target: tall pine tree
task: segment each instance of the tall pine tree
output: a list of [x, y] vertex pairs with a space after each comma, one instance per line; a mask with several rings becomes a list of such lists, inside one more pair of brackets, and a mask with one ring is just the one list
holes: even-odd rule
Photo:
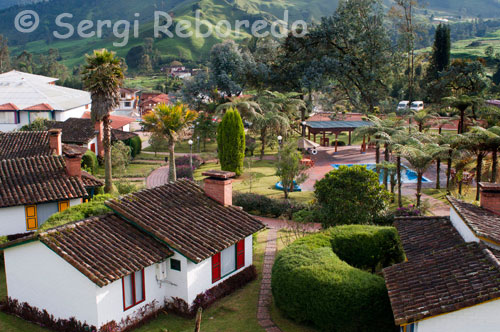
[[443, 71], [449, 67], [450, 63], [450, 51], [451, 47], [450, 34], [450, 29], [448, 25], [440, 24], [437, 28], [435, 34], [435, 38], [431, 60], [431, 65], [429, 69], [434, 80], [439, 77], [439, 73]]
[[219, 160], [220, 160], [222, 170], [227, 171], [235, 172], [237, 176], [241, 175], [243, 172], [243, 165], [245, 154], [245, 135], [243, 123], [240, 115], [237, 109], [229, 109], [224, 116], [221, 123], [219, 124], [217, 132], [217, 140]]

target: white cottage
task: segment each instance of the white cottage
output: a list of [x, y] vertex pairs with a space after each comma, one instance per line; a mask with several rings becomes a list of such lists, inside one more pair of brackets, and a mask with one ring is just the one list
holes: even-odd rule
[[500, 250], [500, 184], [481, 183], [481, 207], [448, 197], [451, 207], [451, 218], [435, 217], [402, 218], [396, 221], [395, 225], [398, 230], [408, 261], [383, 269], [396, 324], [400, 327], [401, 332], [423, 332], [452, 331], [457, 332], [480, 331], [497, 331], [500, 324]]
[[16, 130], [38, 118], [59, 121], [64, 121], [69, 118], [80, 118], [86, 110], [90, 110], [91, 100], [90, 93], [83, 91], [55, 85], [57, 79], [13, 70], [6, 73], [0, 74], [0, 131], [6, 132]]
[[18, 235], [37, 230], [49, 217], [70, 207], [81, 203], [83, 199], [89, 196], [87, 189], [92, 192], [96, 187], [103, 186], [102, 182], [81, 170], [82, 151], [74, 151], [69, 147], [65, 147], [65, 152], [63, 157], [63, 147], [61, 143], [61, 130], [55, 129], [47, 132], [24, 132], [0, 133], [0, 236]]
[[260, 222], [238, 208], [231, 206], [231, 172], [209, 172], [205, 185], [205, 192], [195, 184], [186, 180], [135, 193], [106, 203], [113, 213], [73, 223], [33, 236], [9, 243], [4, 250], [5, 266], [9, 297], [47, 311], [56, 317], [66, 319], [71, 317], [99, 328], [112, 321], [119, 323], [128, 317], [132, 317], [147, 305], [154, 302], [163, 305], [175, 298], [184, 300], [190, 307], [197, 296], [239, 273], [252, 265], [252, 235], [264, 227]]

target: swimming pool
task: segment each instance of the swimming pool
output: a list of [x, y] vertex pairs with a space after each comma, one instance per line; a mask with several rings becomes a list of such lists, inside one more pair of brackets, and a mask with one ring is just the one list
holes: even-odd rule
[[[402, 172], [401, 176], [402, 180], [402, 183], [417, 183], [417, 173], [403, 165], [400, 167], [402, 168]], [[346, 166], [351, 167], [355, 165], [365, 166], [370, 170], [375, 171], [376, 165], [377, 164], [332, 164], [331, 166], [337, 169], [341, 166]], [[379, 180], [380, 178], [380, 183], [383, 183], [384, 172], [385, 171], [381, 170]], [[431, 183], [432, 181], [424, 177], [422, 179], [422, 183]]]

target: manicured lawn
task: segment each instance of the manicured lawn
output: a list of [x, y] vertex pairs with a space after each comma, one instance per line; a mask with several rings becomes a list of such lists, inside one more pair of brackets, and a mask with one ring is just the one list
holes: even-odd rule
[[[279, 181], [278, 177], [275, 175], [276, 171], [275, 167], [276, 161], [270, 160], [259, 160], [255, 158], [250, 172], [247, 163], [245, 163], [245, 171], [240, 177], [234, 180], [233, 186], [234, 190], [242, 192], [250, 192], [274, 198], [285, 198], [281, 191], [274, 189], [275, 184]], [[208, 170], [220, 170], [220, 164], [212, 163], [206, 163], [196, 170], [195, 175], [195, 180], [202, 180], [203, 178], [202, 173]], [[290, 198], [297, 201], [304, 203], [311, 201], [313, 198], [313, 192], [309, 192], [297, 192], [291, 193]], [[253, 175], [253, 179], [249, 179], [251, 174]]]
[[[451, 189], [451, 196], [456, 197], [470, 203], [475, 203], [476, 190], [476, 186], [464, 186], [462, 192], [461, 197], [458, 193], [458, 189]], [[421, 190], [425, 194], [431, 196], [444, 202], [448, 203], [446, 197], [447, 193], [446, 189], [441, 189], [439, 190], [435, 189], [425, 188]]]
[[[146, 177], [154, 170], [162, 166], [161, 164], [138, 164], [131, 163], [127, 167], [124, 173], [122, 174], [114, 170], [113, 175], [114, 178], [135, 177]], [[104, 167], [99, 167], [96, 176], [103, 178], [104, 176]]]
[[[203, 313], [202, 327], [202, 331], [207, 332], [231, 331], [238, 332], [243, 332], [264, 331], [258, 324], [256, 316], [257, 312], [257, 307], [264, 253], [268, 230], [259, 233], [256, 239], [254, 249], [254, 264], [256, 267], [259, 275], [258, 280], [254, 281], [227, 297], [219, 301], [213, 306]], [[135, 331], [142, 332], [155, 332], [164, 331], [175, 332], [194, 331], [194, 320], [186, 319], [170, 314], [161, 314], [158, 318]], [[5, 332], [25, 332], [30, 331], [38, 332], [50, 330], [40, 328], [15, 317], [0, 313], [0, 331]], [[0, 296], [3, 298], [6, 294], [6, 289], [3, 262], [0, 271]]]

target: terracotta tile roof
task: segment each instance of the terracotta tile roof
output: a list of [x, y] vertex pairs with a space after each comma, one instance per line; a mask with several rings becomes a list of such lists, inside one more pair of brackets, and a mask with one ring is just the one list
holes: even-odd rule
[[412, 217], [407, 218], [400, 218], [396, 220], [394, 224], [397, 229], [400, 238], [406, 255], [410, 261], [422, 255], [426, 255], [434, 251], [448, 248], [463, 243], [463, 239], [452, 225], [448, 217]]
[[104, 286], [129, 274], [162, 261], [173, 255], [172, 251], [165, 245], [153, 239], [116, 215], [111, 213], [100, 217], [95, 217], [49, 230], [39, 235], [40, 240], [65, 260], [100, 287]]
[[477, 236], [487, 239], [496, 243], [500, 243], [500, 216], [483, 208], [467, 203], [449, 196], [448, 195], [448, 200], [457, 213], [461, 216], [464, 221]]
[[35, 157], [3, 160], [0, 161], [0, 208], [5, 207], [39, 203], [85, 197], [87, 194], [82, 180], [77, 177], [69, 177], [66, 172], [66, 167], [65, 162], [62, 156], [39, 156]]
[[[112, 129], [120, 129], [126, 125], [136, 121], [134, 118], [131, 118], [122, 116], [110, 115], [111, 123], [111, 125], [110, 125]], [[85, 112], [82, 117], [82, 118], [87, 119], [91, 119], [91, 113], [89, 112]]]
[[116, 129], [112, 129], [111, 132], [111, 137], [112, 141], [122, 141], [138, 136], [136, 133], [123, 131], [123, 130]]
[[40, 104], [39, 104], [24, 108], [23, 110], [41, 111], [51, 111], [55, 109], [53, 107], [46, 103], [42, 103]]
[[53, 155], [49, 145], [49, 134], [46, 130], [42, 132], [20, 132], [0, 133], [0, 159], [24, 158], [29, 157], [45, 155]]
[[66, 144], [81, 144], [79, 145], [87, 144], [95, 137], [97, 136], [94, 125], [91, 119], [75, 118], [70, 118], [63, 122], [53, 122], [50, 128], [55, 128], [62, 129], [62, 142]]
[[196, 263], [201, 262], [242, 239], [264, 228], [262, 223], [236, 207], [225, 207], [208, 197], [200, 187], [188, 180], [180, 180], [175, 183], [137, 192], [126, 196], [118, 200], [106, 201], [106, 205], [116, 212], [120, 216], [137, 225]]
[[0, 105], [0, 111], [12, 111], [19, 110], [19, 108], [15, 105], [11, 103], [8, 103]]
[[85, 187], [88, 188], [94, 187], [99, 187], [104, 186], [104, 182], [98, 179], [92, 175], [85, 171], [82, 171], [82, 181]]
[[384, 275], [392, 307], [396, 325], [411, 323], [425, 318], [447, 313], [482, 303], [491, 300], [500, 298], [500, 264], [491, 251], [476, 243], [463, 243], [463, 244], [445, 249], [430, 252], [415, 259], [383, 269]]

